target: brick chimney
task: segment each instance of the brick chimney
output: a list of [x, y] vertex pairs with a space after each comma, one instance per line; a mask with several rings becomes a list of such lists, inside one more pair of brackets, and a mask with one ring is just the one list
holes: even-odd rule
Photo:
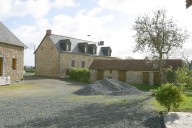
[[47, 31], [46, 29], [46, 35], [50, 36], [52, 34], [52, 30], [48, 29]]

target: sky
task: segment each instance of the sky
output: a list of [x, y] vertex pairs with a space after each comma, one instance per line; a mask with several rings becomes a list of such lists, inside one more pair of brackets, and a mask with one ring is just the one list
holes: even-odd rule
[[[0, 20], [28, 47], [24, 52], [24, 65], [34, 66], [34, 48], [36, 49], [45, 35], [46, 29], [51, 29], [53, 34], [67, 36], [82, 39], [98, 42], [99, 41], [104, 41], [106, 46], [111, 46], [112, 50], [112, 56], [122, 58], [122, 59], [131, 57], [137, 59], [142, 59], [149, 54], [145, 53], [133, 53], [133, 50], [136, 43], [135, 42], [133, 36], [135, 32], [132, 28], [135, 20], [137, 17], [146, 14], [151, 14], [155, 11], [159, 9], [163, 9], [167, 10], [167, 14], [169, 18], [173, 17], [179, 27], [188, 30], [189, 34], [192, 35], [192, 6], [186, 9], [185, 4], [185, 0], [1, 0], [0, 9], [1, 7], [0, 16]], [[184, 43], [184, 49], [192, 49], [192, 36]]]

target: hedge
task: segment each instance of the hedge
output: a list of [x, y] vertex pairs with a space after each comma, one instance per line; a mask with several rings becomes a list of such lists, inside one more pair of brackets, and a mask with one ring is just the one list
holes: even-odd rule
[[69, 73], [69, 78], [73, 80], [84, 82], [89, 82], [90, 80], [90, 73], [88, 69], [84, 68], [74, 68], [70, 70]]

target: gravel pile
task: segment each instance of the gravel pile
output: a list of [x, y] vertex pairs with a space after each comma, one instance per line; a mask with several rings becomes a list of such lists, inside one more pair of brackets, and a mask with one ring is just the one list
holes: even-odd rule
[[130, 95], [139, 94], [143, 94], [143, 92], [139, 90], [135, 87], [128, 84], [127, 83], [116, 80], [111, 79], [107, 78], [102, 80], [97, 81], [94, 83], [84, 87], [76, 91], [75, 90], [75, 94], [82, 95]]

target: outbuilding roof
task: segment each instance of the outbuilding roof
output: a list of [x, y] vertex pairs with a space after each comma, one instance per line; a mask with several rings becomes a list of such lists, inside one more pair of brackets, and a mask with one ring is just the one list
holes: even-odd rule
[[23, 47], [27, 47], [11, 32], [0, 20], [0, 42], [3, 43], [14, 45]]
[[[90, 66], [90, 69], [99, 70], [99, 69], [104, 70], [121, 70], [138, 71], [158, 71], [158, 65], [154, 61], [148, 60], [135, 59], [127, 60], [103, 60], [95, 59]], [[172, 69], [177, 69], [178, 67], [182, 67], [182, 60], [170, 59], [166, 60], [164, 60], [164, 68], [167, 68], [171, 66], [174, 68]]]

